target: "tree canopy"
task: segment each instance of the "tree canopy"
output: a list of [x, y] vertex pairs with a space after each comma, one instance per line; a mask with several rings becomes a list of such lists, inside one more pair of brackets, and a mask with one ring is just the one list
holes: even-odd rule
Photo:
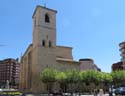
[[[66, 91], [67, 85], [70, 85], [70, 86], [67, 87], [73, 87], [71, 85], [73, 85], [74, 86], [75, 83], [76, 86], [74, 87], [79, 86], [83, 84], [83, 83], [87, 85], [86, 86], [93, 84], [95, 85], [93, 86], [100, 86], [97, 88], [104, 88], [104, 87], [108, 89], [109, 85], [114, 84], [112, 85], [119, 86], [124, 85], [125, 83], [125, 71], [117, 71], [109, 73], [96, 71], [94, 70], [81, 71], [73, 70], [59, 71], [55, 69], [49, 68], [47, 68], [42, 71], [41, 72], [40, 77], [43, 82], [47, 84], [57, 82], [61, 85], [63, 90], [65, 89]], [[94, 87], [95, 88], [90, 88], [92, 89], [96, 88]], [[68, 88], [70, 89], [72, 88]]]

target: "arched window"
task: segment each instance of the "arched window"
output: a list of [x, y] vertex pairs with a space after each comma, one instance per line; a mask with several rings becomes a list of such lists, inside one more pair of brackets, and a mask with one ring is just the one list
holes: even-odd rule
[[50, 23], [50, 19], [48, 15], [49, 14], [45, 14], [45, 21], [46, 23]]
[[45, 40], [42, 41], [42, 46], [45, 46]]
[[49, 39], [49, 47], [52, 47], [52, 43]]

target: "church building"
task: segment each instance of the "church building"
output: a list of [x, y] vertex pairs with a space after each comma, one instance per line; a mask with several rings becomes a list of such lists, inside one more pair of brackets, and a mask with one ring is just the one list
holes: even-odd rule
[[[48, 67], [54, 68], [58, 70], [74, 70], [72, 69], [80, 70], [80, 65], [81, 65], [83, 61], [82, 60], [78, 61], [75, 61], [73, 58], [72, 53], [72, 49], [71, 47], [63, 46], [57, 46], [56, 43], [56, 15], [57, 11], [52, 9], [51, 9], [41, 6], [38, 5], [35, 10], [32, 17], [33, 19], [33, 37], [32, 44], [29, 45], [29, 46], [23, 55], [21, 60], [21, 64], [20, 81], [20, 88], [21, 90], [25, 90], [27, 92], [32, 92], [36, 93], [41, 92], [46, 92], [45, 83], [44, 85], [40, 79], [40, 72], [44, 69]], [[90, 68], [95, 70], [95, 68], [93, 65], [93, 63], [89, 65], [88, 68], [88, 70], [90, 66], [93, 66], [93, 67]], [[86, 60], [88, 60], [87, 58]]]

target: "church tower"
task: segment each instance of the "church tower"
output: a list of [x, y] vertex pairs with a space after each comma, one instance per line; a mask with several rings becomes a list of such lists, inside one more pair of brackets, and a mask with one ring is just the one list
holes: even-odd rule
[[37, 6], [35, 10], [32, 19], [33, 17], [33, 26], [34, 24], [33, 29], [34, 27], [33, 32], [33, 43], [34, 47], [38, 46], [39, 45], [43, 47], [55, 47], [56, 45], [56, 15], [57, 11], [55, 11], [55, 10], [40, 6]]
[[32, 61], [32, 86], [31, 90], [35, 90], [40, 91], [43, 89], [45, 89], [42, 82], [40, 85], [40, 80], [39, 75], [40, 77], [40, 72], [47, 67], [51, 67], [55, 68], [56, 64], [56, 56], [55, 52], [56, 48], [56, 15], [57, 11], [55, 11], [55, 10], [40, 6], [37, 6], [35, 10], [32, 19], [33, 17], [33, 41], [32, 58], [33, 56]]

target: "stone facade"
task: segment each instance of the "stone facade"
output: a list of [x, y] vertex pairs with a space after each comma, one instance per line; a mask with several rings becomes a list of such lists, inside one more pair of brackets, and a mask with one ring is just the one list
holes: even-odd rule
[[55, 11], [55, 10], [40, 6], [37, 6], [35, 10], [32, 19], [33, 17], [33, 25], [34, 23], [33, 32], [33, 39], [32, 44], [30, 44], [28, 48], [22, 57], [22, 62], [20, 78], [20, 89], [28, 92], [32, 92], [37, 93], [46, 92], [46, 88], [45, 84], [42, 83], [40, 79], [40, 72], [44, 69], [48, 67], [50, 67], [54, 68], [58, 70], [74, 70], [72, 69], [80, 70], [80, 62], [78, 61], [73, 60], [72, 52], [72, 48], [71, 47], [61, 46], [57, 46], [56, 43], [56, 15], [57, 11]]
[[80, 61], [80, 68], [81, 72], [83, 70], [94, 70], [101, 71], [100, 67], [99, 69], [98, 67], [95, 63], [94, 65], [94, 60], [89, 58], [85, 58], [87, 59], [82, 59], [78, 60]]
[[111, 69], [112, 67], [112, 71], [116, 71], [123, 70], [123, 62], [119, 62], [112, 64]]

